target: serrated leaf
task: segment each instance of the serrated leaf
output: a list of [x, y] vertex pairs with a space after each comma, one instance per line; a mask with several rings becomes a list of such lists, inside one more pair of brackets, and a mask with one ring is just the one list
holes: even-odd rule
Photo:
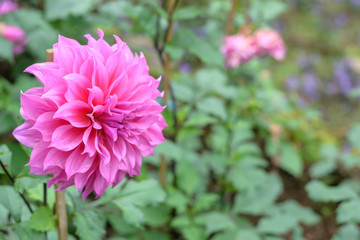
[[95, 0], [83, 0], [79, 1], [67, 0], [60, 0], [62, 1], [54, 0], [46, 0], [45, 3], [45, 15], [48, 20], [64, 19], [70, 15], [79, 16], [81, 16], [91, 11], [95, 4]]
[[158, 182], [158, 181], [151, 179], [138, 182], [134, 181], [130, 181], [119, 193], [114, 201], [118, 204], [125, 204], [127, 203], [142, 207], [151, 205], [155, 205], [165, 200], [165, 193]]
[[297, 149], [290, 143], [288, 143], [281, 146], [281, 152], [280, 154], [281, 158], [281, 162], [280, 164], [281, 168], [288, 172], [294, 176], [298, 177], [302, 175], [303, 169], [303, 162], [299, 153]]
[[360, 199], [354, 199], [346, 201], [345, 201], [341, 203], [338, 207], [336, 211], [337, 213], [337, 217], [336, 219], [338, 223], [348, 223], [346, 222], [356, 223], [360, 222]]
[[250, 191], [238, 193], [236, 196], [235, 203], [233, 209], [234, 212], [238, 213], [259, 214], [263, 214], [275, 201], [279, 195], [283, 190], [281, 179], [277, 175], [273, 174], [268, 174], [262, 185], [256, 187]]
[[19, 220], [21, 216], [21, 211], [24, 204], [23, 204], [22, 200], [17, 192], [10, 186], [0, 186], [0, 204], [2, 204], [16, 220]]
[[210, 208], [214, 207], [214, 204], [218, 201], [219, 201], [220, 196], [216, 194], [212, 193], [204, 193], [206, 194], [197, 195], [197, 197], [193, 206], [194, 211], [197, 212], [210, 209]]
[[200, 183], [200, 177], [198, 173], [194, 167], [193, 164], [188, 161], [179, 161], [176, 167], [176, 171], [178, 182], [179, 188], [183, 190], [187, 194], [189, 195], [194, 194]]
[[52, 211], [49, 207], [45, 206], [40, 206], [42, 207], [37, 208], [32, 215], [29, 222], [28, 227], [34, 230], [44, 232], [56, 229], [56, 225], [55, 216], [54, 216]]
[[81, 212], [77, 212], [76, 211], [75, 216], [73, 221], [76, 228], [76, 233], [80, 238], [82, 240], [86, 240], [90, 239], [95, 240], [101, 240], [105, 234], [106, 233], [105, 228], [105, 220], [104, 218], [98, 211], [94, 210], [89, 210], [87, 211]]
[[199, 111], [204, 113], [211, 114], [218, 117], [223, 120], [224, 120], [227, 118], [227, 114], [225, 106], [223, 102], [218, 98], [213, 97], [210, 97], [203, 99], [196, 104], [197, 107]]
[[125, 203], [127, 204], [122, 203], [116, 205], [122, 210], [125, 221], [134, 226], [138, 228], [144, 223], [144, 215], [142, 211], [137, 207], [130, 203]]
[[15, 181], [14, 187], [16, 191], [18, 191], [23, 192], [23, 191], [28, 189], [37, 187], [40, 183], [46, 183], [48, 179], [49, 178], [45, 175], [31, 175], [27, 176], [24, 176], [16, 178]]
[[234, 222], [230, 216], [224, 213], [218, 212], [209, 212], [211, 213], [204, 214], [203, 213], [201, 217], [203, 218], [205, 227], [205, 234], [208, 236], [215, 232], [227, 230], [231, 230], [236, 228], [236, 226]]
[[277, 204], [274, 206], [268, 209], [267, 214], [268, 215], [288, 215], [294, 217], [297, 221], [307, 225], [312, 225], [317, 223], [320, 221], [320, 217], [310, 208], [302, 206], [298, 203], [295, 201], [291, 200], [287, 200], [287, 201]]
[[170, 208], [164, 205], [159, 205], [161, 206], [151, 207], [146, 207], [141, 209], [144, 215], [145, 221], [147, 224], [153, 227], [159, 227], [165, 224], [169, 221], [170, 217]]
[[330, 187], [319, 181], [315, 180], [313, 180], [307, 184], [305, 188], [310, 198], [316, 201], [321, 202], [337, 202], [352, 198], [357, 197], [357, 195], [353, 190], [346, 186], [340, 186], [342, 185], [331, 187]]
[[277, 235], [286, 233], [293, 229], [296, 225], [296, 220], [294, 217], [285, 215], [279, 215], [275, 216], [267, 217], [261, 219], [258, 225], [258, 231], [262, 233], [273, 234]]
[[360, 239], [360, 231], [357, 225], [353, 224], [352, 223], [341, 226], [340, 228], [331, 240], [356, 240]]
[[237, 234], [236, 233], [236, 238], [234, 239], [239, 240], [260, 240], [260, 238], [257, 232], [253, 230], [247, 230], [243, 229], [245, 230], [239, 230]]

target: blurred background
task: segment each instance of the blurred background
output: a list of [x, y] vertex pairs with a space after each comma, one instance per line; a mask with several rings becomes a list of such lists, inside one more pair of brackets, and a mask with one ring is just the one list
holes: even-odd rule
[[[153, 76], [165, 75], [170, 79], [170, 87], [164, 113], [168, 126], [164, 131], [167, 141], [155, 148], [155, 157], [146, 157], [143, 162], [142, 175], [125, 181], [114, 189], [107, 190], [102, 198], [82, 201], [76, 189], [71, 187], [66, 190], [70, 239], [125, 239], [168, 240], [172, 239], [201, 240], [205, 239], [224, 240], [360, 240], [360, 167], [360, 30], [359, 26], [360, 0], [173, 0], [80, 0], [44, 0], [10, 1], [0, 0], [0, 160], [13, 178], [14, 184], [1, 168], [0, 173], [0, 239], [56, 239], [56, 219], [53, 213], [54, 199], [53, 189], [48, 190], [47, 206], [40, 207], [44, 201], [43, 184], [50, 177], [29, 175], [27, 166], [30, 151], [16, 142], [12, 135], [13, 129], [21, 123], [19, 93], [42, 84], [23, 70], [32, 64], [46, 61], [45, 49], [52, 48], [59, 34], [86, 44], [85, 33], [95, 36], [98, 28], [103, 28], [107, 42], [114, 44], [113, 34], [120, 36], [134, 52], [144, 52]], [[256, 57], [232, 69], [225, 68], [223, 56], [220, 51], [224, 36], [244, 32], [244, 25], [250, 33], [267, 27], [278, 32], [287, 47], [286, 56], [281, 62], [268, 56]], [[23, 193], [35, 210], [35, 214], [30, 214], [18, 192]], [[168, 6], [176, 2], [174, 11], [169, 11]], [[163, 70], [167, 63], [171, 68]]]

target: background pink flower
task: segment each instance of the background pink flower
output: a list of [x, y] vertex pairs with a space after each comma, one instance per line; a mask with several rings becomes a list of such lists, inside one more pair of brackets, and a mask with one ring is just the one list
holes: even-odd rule
[[49, 188], [52, 184], [61, 184], [60, 190], [75, 184], [79, 191], [83, 191], [83, 200], [94, 190], [97, 196], [102, 195], [105, 189], [111, 185], [116, 186], [127, 174], [131, 176], [139, 174], [143, 156], [153, 154], [153, 148], [165, 140], [161, 131], [166, 127], [166, 123], [161, 114], [164, 108], [155, 99], [162, 96], [158, 89], [160, 79], [155, 79], [149, 75], [149, 70], [145, 58], [142, 54], [134, 56], [129, 47], [115, 35], [116, 43], [111, 47], [103, 38], [103, 31], [97, 30], [101, 39], [96, 40], [87, 34], [88, 45], [80, 45], [77, 41], [60, 36], [58, 42], [54, 46], [54, 62], [38, 63], [29, 67], [25, 71], [34, 74], [44, 86], [31, 89], [21, 95], [21, 114], [25, 120], [24, 124], [15, 129], [14, 136], [23, 144], [33, 149], [28, 165], [32, 174], [53, 174], [53, 178], [48, 181]]
[[282, 39], [278, 33], [277, 32], [270, 29], [260, 29], [254, 34], [255, 40], [256, 38], [257, 50], [257, 55], [261, 56], [267, 53], [268, 53], [277, 60], [281, 60], [284, 59], [286, 52], [286, 48], [284, 43]]
[[27, 41], [25, 33], [21, 28], [16, 26], [0, 23], [0, 35], [9, 41], [13, 43], [14, 43], [13, 54], [16, 55], [21, 54], [24, 50], [24, 48], [27, 43]]
[[240, 34], [236, 35], [228, 36], [224, 37], [224, 44], [222, 48], [221, 47], [221, 51], [225, 58], [225, 64], [227, 68], [233, 68], [238, 66], [244, 62], [249, 61], [253, 56], [256, 52], [256, 47], [254, 39], [251, 37], [249, 37]]
[[4, 14], [6, 14], [17, 10], [18, 8], [18, 4], [16, 2], [9, 0], [4, 0], [0, 1], [0, 16]]

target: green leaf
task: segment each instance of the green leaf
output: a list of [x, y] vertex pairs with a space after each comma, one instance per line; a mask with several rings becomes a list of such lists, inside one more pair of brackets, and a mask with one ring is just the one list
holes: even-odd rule
[[187, 205], [189, 201], [189, 199], [180, 191], [176, 189], [172, 188], [168, 190], [168, 196], [166, 200], [166, 204], [170, 207], [175, 208], [178, 213], [182, 213], [186, 211]]
[[200, 16], [203, 15], [204, 12], [202, 8], [195, 6], [185, 6], [187, 7], [180, 8], [176, 10], [172, 17], [175, 20], [187, 20], [195, 18]]
[[235, 203], [233, 209], [234, 212], [238, 213], [259, 214], [263, 214], [275, 201], [279, 195], [283, 190], [282, 182], [278, 175], [272, 174], [268, 174], [264, 180], [263, 184], [254, 188], [250, 191], [246, 192], [241, 192], [236, 195]]
[[211, 114], [220, 118], [220, 119], [224, 120], [227, 118], [227, 114], [225, 106], [223, 102], [221, 99], [213, 97], [210, 97], [203, 99], [198, 102], [197, 101], [196, 107], [197, 105], [198, 110], [204, 113]]
[[18, 193], [14, 191], [14, 189], [10, 186], [0, 186], [0, 204], [2, 204], [17, 221], [20, 220], [22, 208], [24, 204]]
[[[32, 230], [26, 226], [26, 222], [21, 222], [21, 223], [13, 225], [13, 227], [15, 234], [18, 237], [15, 239], [24, 240], [45, 240], [44, 235], [44, 233]], [[70, 240], [70, 238], [68, 239]]]
[[273, 19], [286, 10], [286, 5], [282, 2], [278, 0], [269, 0], [265, 1], [259, 0], [252, 0], [250, 6], [250, 10], [249, 14], [250, 14], [252, 20], [258, 23], [261, 23], [268, 22]]
[[350, 130], [347, 136], [347, 140], [355, 147], [358, 149], [356, 150], [360, 150], [360, 124], [355, 124]]
[[341, 224], [342, 223], [348, 223], [346, 222], [356, 223], [360, 222], [360, 199], [350, 199], [352, 200], [345, 201], [341, 203], [338, 207], [336, 211], [337, 213], [337, 222]]
[[[9, 171], [11, 162], [12, 154], [10, 150], [6, 145], [2, 144], [1, 146], [0, 144], [0, 159], [7, 170]], [[0, 174], [4, 174], [4, 172], [2, 168], [0, 166]]]
[[44, 232], [56, 229], [56, 222], [54, 214], [53, 216], [53, 212], [49, 207], [45, 206], [40, 206], [42, 207], [37, 208], [32, 215], [29, 222], [28, 227], [34, 230]]
[[154, 207], [148, 207], [142, 208], [142, 212], [143, 212], [145, 218], [145, 222], [149, 225], [153, 227], [159, 227], [167, 223], [170, 219], [170, 208], [166, 206], [162, 205]]
[[207, 236], [211, 235], [213, 233], [220, 231], [235, 229], [236, 227], [235, 223], [234, 222], [229, 215], [219, 212], [211, 212], [209, 213], [201, 215], [203, 216], [205, 220], [204, 225], [205, 223], [205, 232]]
[[331, 173], [335, 170], [337, 166], [336, 163], [336, 159], [338, 155], [338, 151], [336, 147], [332, 145], [326, 145], [321, 147], [321, 154], [322, 160], [317, 162], [311, 166], [310, 170], [310, 174], [312, 178], [320, 178], [325, 176]]
[[14, 187], [16, 191], [18, 191], [23, 192], [23, 191], [28, 189], [37, 187], [40, 183], [46, 183], [48, 179], [48, 176], [44, 175], [27, 175], [29, 176], [24, 176], [16, 178], [15, 181]]
[[306, 185], [306, 190], [310, 198], [316, 201], [321, 202], [337, 202], [352, 198], [357, 197], [357, 195], [353, 190], [346, 186], [340, 186], [342, 185], [331, 187], [330, 187], [321, 182], [317, 180], [313, 180]]
[[171, 222], [171, 226], [175, 228], [181, 229], [187, 227], [191, 225], [191, 221], [189, 217], [185, 215], [185, 216], [183, 215], [181, 216], [176, 216]]
[[212, 124], [217, 122], [217, 119], [213, 117], [206, 114], [201, 113], [197, 112], [193, 112], [195, 113], [192, 113], [187, 121], [186, 121], [184, 126], [190, 126], [203, 127], [207, 125]]
[[95, 240], [101, 240], [105, 234], [106, 233], [105, 228], [105, 220], [104, 218], [98, 211], [94, 210], [87, 210], [89, 211], [80, 212], [76, 212], [75, 214], [74, 221], [73, 221], [76, 228], [76, 233], [80, 238], [82, 240], [86, 240], [90, 239]]
[[185, 193], [189, 195], [194, 194], [200, 183], [200, 177], [196, 169], [194, 168], [193, 164], [188, 161], [184, 160], [186, 161], [179, 161], [176, 167], [176, 171], [178, 182], [179, 188], [185, 191]]
[[197, 195], [197, 198], [193, 206], [193, 210], [196, 212], [207, 210], [214, 207], [215, 203], [219, 201], [220, 196], [218, 194], [212, 193], [204, 193], [206, 194]]
[[317, 223], [320, 221], [320, 217], [310, 208], [305, 207], [300, 205], [300, 204], [295, 201], [291, 200], [287, 200], [287, 201], [277, 204], [269, 209], [268, 208], [267, 214], [272, 216], [275, 215], [286, 215], [294, 217], [297, 221], [307, 225], [312, 225]]
[[171, 239], [169, 235], [169, 233], [163, 232], [162, 231], [150, 230], [151, 231], [147, 231], [143, 232], [142, 240], [169, 240]]
[[157, 181], [152, 179], [141, 181], [139, 182], [135, 181], [131, 181], [118, 193], [114, 202], [120, 205], [128, 203], [143, 207], [145, 206], [154, 205], [164, 201], [165, 197], [165, 193]]
[[189, 226], [191, 227], [187, 227], [183, 229], [182, 228], [182, 232], [186, 240], [201, 240], [206, 239], [205, 236], [203, 228], [201, 228], [197, 226]]
[[90, 12], [93, 8], [95, 4], [95, 0], [83, 0], [79, 1], [65, 0], [57, 1], [59, 0], [46, 0], [45, 3], [45, 15], [48, 20], [64, 19], [70, 15], [77, 16], [81, 16], [86, 14]]
[[279, 215], [275, 216], [267, 217], [261, 219], [258, 225], [258, 231], [262, 233], [273, 234], [277, 235], [286, 233], [293, 229], [296, 225], [296, 220], [294, 217], [285, 215]]
[[145, 222], [143, 221], [145, 221], [143, 212], [137, 207], [130, 203], [122, 203], [116, 205], [122, 210], [125, 221], [134, 226], [138, 228]]
[[331, 240], [356, 240], [360, 239], [360, 231], [357, 225], [353, 224], [350, 223], [342, 226]]
[[259, 235], [255, 232], [257, 231], [251, 230], [247, 230], [243, 229], [245, 230], [239, 230], [236, 235], [236, 240], [261, 240]]
[[298, 151], [294, 146], [294, 145], [290, 143], [287, 143], [281, 146], [281, 165], [280, 163], [281, 168], [288, 172], [294, 176], [299, 177], [302, 175], [303, 169], [303, 162], [300, 155]]
[[12, 54], [13, 47], [11, 43], [6, 39], [1, 36], [0, 37], [0, 47], [1, 51], [0, 52], [0, 58], [2, 58], [6, 60], [13, 61], [13, 52]]

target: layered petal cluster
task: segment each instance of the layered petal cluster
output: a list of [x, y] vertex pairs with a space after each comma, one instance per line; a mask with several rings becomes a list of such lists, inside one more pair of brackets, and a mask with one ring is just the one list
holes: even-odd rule
[[19, 27], [11, 25], [0, 23], [0, 36], [4, 37], [6, 39], [10, 42], [14, 44], [13, 53], [13, 55], [17, 55], [21, 54], [24, 50], [25, 46], [27, 43], [27, 39], [24, 30]]
[[164, 108], [155, 100], [163, 94], [158, 90], [160, 79], [155, 79], [149, 75], [149, 69], [145, 58], [142, 54], [134, 56], [129, 47], [115, 35], [116, 43], [111, 46], [103, 38], [103, 31], [97, 30], [100, 39], [96, 40], [89, 35], [84, 36], [88, 39], [88, 45], [80, 45], [77, 41], [60, 36], [54, 47], [54, 61], [34, 64], [25, 70], [37, 77], [44, 86], [31, 89], [21, 95], [21, 107], [20, 112], [25, 120], [24, 124], [15, 129], [13, 133], [17, 140], [29, 147], [33, 148], [29, 164], [31, 174], [54, 174], [48, 183], [49, 187], [54, 184], [61, 184], [60, 190], [72, 185], [76, 185], [84, 200], [94, 190], [97, 196], [101, 196], [107, 187], [118, 184], [126, 174], [131, 176], [140, 174], [140, 169], [142, 162], [142, 157], [153, 153], [153, 147], [165, 141], [162, 131], [167, 125], [161, 114]]
[[4, 14], [6, 14], [17, 10], [18, 8], [18, 4], [16, 2], [9, 0], [4, 0], [0, 1], [0, 16]]
[[237, 67], [243, 63], [248, 61], [252, 59], [253, 57], [262, 56], [266, 54], [269, 54], [278, 61], [284, 59], [286, 52], [286, 48], [284, 43], [282, 39], [278, 33], [270, 29], [260, 29], [252, 35], [248, 36], [241, 34], [233, 35], [224, 37], [223, 41], [223, 45], [221, 51], [224, 56], [225, 60], [225, 64], [227, 68], [233, 68]]

